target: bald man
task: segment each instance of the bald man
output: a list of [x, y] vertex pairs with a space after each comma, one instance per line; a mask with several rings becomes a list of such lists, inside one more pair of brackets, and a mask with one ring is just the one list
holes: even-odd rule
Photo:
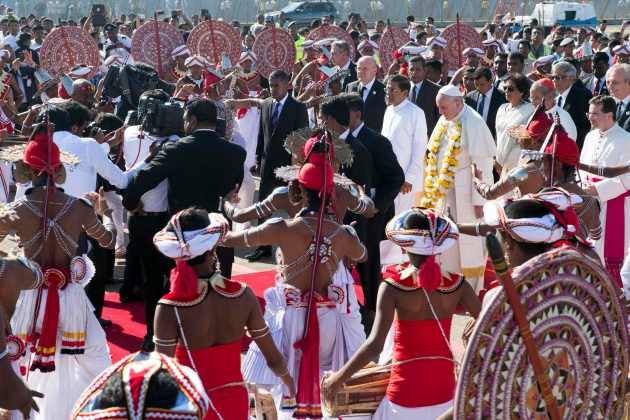
[[376, 79], [378, 67], [374, 58], [370, 56], [363, 56], [357, 63], [357, 76], [358, 80], [347, 85], [346, 90], [349, 93], [358, 93], [362, 98], [364, 103], [363, 114], [363, 120], [368, 127], [378, 132], [381, 132], [385, 111], [387, 106], [385, 100], [385, 89], [383, 84]]
[[73, 81], [71, 98], [75, 101], [91, 109], [94, 105], [95, 99], [95, 88], [93, 84], [89, 81], [85, 79], [77, 79]]

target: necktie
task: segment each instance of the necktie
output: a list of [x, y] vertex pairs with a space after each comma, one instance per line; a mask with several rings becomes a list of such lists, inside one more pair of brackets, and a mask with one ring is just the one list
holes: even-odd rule
[[484, 116], [485, 98], [485, 94], [479, 94], [481, 95], [481, 99], [478, 105], [477, 111], [483, 118]]
[[413, 96], [413, 102], [416, 103], [418, 99], [419, 89], [417, 85], [415, 85], [413, 91], [414, 91]]
[[616, 116], [616, 120], [618, 120], [620, 119], [622, 115], [623, 103], [621, 100], [617, 105]]
[[349, 144], [351, 141], [355, 139], [355, 138], [352, 133], [353, 132], [349, 132], [347, 136], [345, 141]]
[[592, 93], [593, 93], [593, 96], [599, 95], [600, 90], [601, 86], [601, 80], [599, 79], [598, 78], [594, 89]]
[[560, 108], [562, 108], [562, 98], [563, 100], [562, 96], [560, 96], [558, 97], [557, 106]]
[[274, 102], [272, 115], [271, 118], [271, 122], [272, 128], [275, 128], [278, 122], [280, 112], [280, 103], [278, 102]]
[[366, 91], [366, 87], [364, 86], [362, 86], [360, 90], [360, 94], [362, 99], [364, 99], [365, 91]]

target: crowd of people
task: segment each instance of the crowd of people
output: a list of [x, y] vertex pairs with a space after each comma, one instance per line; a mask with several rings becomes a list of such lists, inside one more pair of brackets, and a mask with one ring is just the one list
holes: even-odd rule
[[[244, 420], [250, 417], [250, 395], [267, 392], [280, 418], [322, 418], [321, 399], [334, 400], [346, 381], [371, 362], [391, 367], [387, 390], [371, 419], [450, 419], [456, 385], [451, 329], [454, 314], [479, 317], [483, 299], [499, 286], [492, 276], [483, 237], [498, 230], [510, 268], [516, 271], [533, 258], [559, 246], [574, 249], [605, 269], [611, 283], [630, 300], [630, 174], [630, 46], [624, 33], [598, 28], [542, 27], [535, 21], [519, 30], [498, 20], [479, 29], [479, 45], [463, 46], [461, 66], [445, 58], [453, 42], [445, 38], [429, 16], [423, 23], [407, 18], [407, 40], [387, 53], [381, 40], [390, 27], [380, 20], [371, 28], [354, 13], [340, 23], [329, 17], [305, 26], [260, 17], [253, 25], [230, 24], [242, 34], [239, 62], [231, 63], [223, 53], [206, 56], [185, 43], [171, 48], [167, 74], [132, 55], [132, 39], [145, 19], [124, 15], [99, 27], [91, 17], [54, 24], [50, 18], [8, 16], [0, 18], [2, 72], [0, 76], [0, 237], [16, 236], [20, 246], [0, 262], [0, 405], [11, 419], [167, 418]], [[119, 301], [143, 300], [147, 331], [140, 349], [112, 365], [106, 336], [112, 321], [103, 318], [105, 285], [112, 280], [115, 257], [126, 261]], [[47, 36], [75, 25], [98, 46], [99, 65], [44, 62]], [[235, 249], [249, 249], [248, 261], [276, 258], [276, 285], [265, 291], [263, 307], [250, 287], [232, 278]], [[296, 61], [263, 72], [263, 59], [251, 50], [258, 37], [270, 30], [290, 33]], [[187, 17], [176, 12], [163, 21], [180, 30], [183, 39], [208, 16]], [[321, 40], [308, 36], [327, 26], [337, 30]]]

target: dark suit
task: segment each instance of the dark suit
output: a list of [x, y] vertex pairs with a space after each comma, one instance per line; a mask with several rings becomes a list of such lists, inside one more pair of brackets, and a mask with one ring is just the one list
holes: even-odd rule
[[339, 172], [367, 190], [372, 187], [372, 174], [371, 170], [373, 165], [371, 153], [361, 141], [353, 137], [351, 132], [345, 140], [351, 147], [353, 154], [353, 161], [351, 167], [342, 167]]
[[589, 105], [588, 103], [592, 96], [589, 90], [585, 88], [582, 82], [577, 79], [570, 88], [569, 92], [562, 106], [562, 108], [568, 112], [576, 125], [577, 133], [577, 137], [576, 141], [581, 151], [581, 149], [586, 135], [590, 130], [590, 123], [586, 115]]
[[628, 132], [630, 132], [630, 101], [628, 104], [624, 106], [622, 104], [621, 114], [617, 120], [617, 124], [621, 127]]
[[343, 91], [347, 91], [347, 86], [351, 83], [357, 81], [357, 76], [356, 65], [355, 63], [351, 61], [348, 67], [350, 74], [343, 79], [342, 84], [342, 89]]
[[390, 141], [379, 133], [365, 126], [358, 133], [357, 138], [369, 151], [372, 157], [372, 188], [366, 191], [372, 198], [378, 211], [374, 217], [367, 220], [366, 226], [365, 243], [369, 257], [365, 262], [358, 265], [358, 269], [360, 276], [367, 309], [375, 311], [377, 294], [381, 280], [380, 249], [379, 245], [380, 241], [385, 239], [385, 225], [394, 215], [394, 200], [404, 182], [404, 173], [398, 162]]
[[287, 135], [294, 131], [308, 126], [308, 117], [305, 105], [288, 95], [278, 117], [277, 125], [273, 128], [271, 119], [273, 111], [274, 100], [270, 98], [264, 101], [261, 108], [260, 127], [256, 154], [260, 169], [261, 181], [258, 200], [262, 201], [278, 186], [283, 185], [276, 177], [274, 172], [276, 168], [291, 164], [291, 157], [284, 147], [284, 142]]
[[[367, 95], [363, 108], [363, 120], [368, 127], [378, 132], [381, 132], [385, 111], [387, 106], [385, 100], [385, 88], [382, 82], [375, 79]], [[361, 97], [361, 88], [359, 80], [347, 85], [346, 92], [359, 94]]]
[[35, 76], [35, 68], [25, 65], [20, 65], [19, 70], [14, 72], [12, 72], [16, 80], [18, 86], [23, 87], [24, 91], [24, 101], [22, 104], [18, 104], [18, 111], [22, 112], [26, 110], [29, 106], [33, 104], [33, 97], [37, 90], [37, 84]]
[[425, 78], [420, 85], [420, 90], [414, 101], [414, 92], [413, 85], [409, 95], [410, 101], [422, 109], [425, 115], [428, 137], [430, 137], [437, 122], [440, 116], [438, 108], [437, 109], [436, 99], [440, 86]]
[[[495, 126], [496, 120], [496, 116], [499, 106], [507, 102], [506, 100], [504, 92], [494, 87], [491, 97], [487, 115], [485, 121], [493, 136], [496, 142], [496, 130]], [[480, 92], [476, 90], [466, 95], [465, 103], [476, 110], [480, 104]]]
[[[175, 142], [166, 142], [150, 163], [137, 173], [124, 192], [123, 204], [129, 211], [137, 208], [142, 195], [155, 187], [164, 180], [169, 180], [168, 203], [171, 214], [192, 206], [200, 207], [210, 212], [219, 212], [220, 199], [233, 189], [236, 184], [242, 184], [246, 152], [242, 147], [228, 142], [211, 130], [199, 130]], [[219, 248], [217, 252], [223, 275], [230, 276], [233, 259], [233, 249]]]
[[592, 75], [582, 80], [584, 87], [590, 91], [592, 96], [605, 95], [609, 95], [608, 89], [606, 85], [605, 76], [600, 79], [601, 80], [600, 85], [598, 90], [595, 89], [596, 85], [596, 80], [594, 85], [593, 83], [595, 76]]

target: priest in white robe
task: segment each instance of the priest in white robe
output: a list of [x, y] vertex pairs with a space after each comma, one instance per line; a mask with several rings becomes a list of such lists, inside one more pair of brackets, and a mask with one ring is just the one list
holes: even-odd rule
[[[620, 269], [630, 246], [630, 223], [626, 220], [630, 213], [630, 178], [628, 174], [615, 178], [608, 179], [587, 173], [582, 171], [581, 178], [587, 185], [591, 184], [601, 201], [601, 209], [600, 218], [603, 232], [596, 244], [596, 249], [611, 276], [617, 285], [621, 287]], [[609, 97], [598, 97], [590, 101], [589, 110], [589, 117], [593, 130], [586, 135], [580, 158], [581, 163], [602, 167], [615, 167], [628, 165], [630, 161], [630, 134], [615, 123], [614, 117], [617, 106], [613, 98]]]
[[[489, 130], [481, 116], [473, 109], [464, 104], [461, 91], [453, 85], [448, 85], [440, 89], [436, 100], [441, 116], [428, 143], [427, 165], [424, 180], [424, 192], [421, 204], [445, 213], [458, 223], [477, 223], [482, 217], [485, 200], [475, 190], [472, 180], [472, 164], [479, 169], [485, 182], [493, 182], [493, 160], [496, 154], [496, 146]], [[483, 279], [486, 263], [486, 253], [482, 237], [461, 234], [458, 244], [441, 255], [439, 261], [443, 272], [458, 273], [465, 276], [475, 291], [479, 292], [483, 285]]]
[[[388, 104], [384, 117], [382, 135], [390, 140], [394, 152], [405, 175], [405, 182], [394, 202], [396, 214], [413, 207], [415, 196], [423, 190], [424, 157], [426, 152], [427, 138], [427, 132], [425, 115], [423, 110], [408, 100], [411, 85], [409, 79], [404, 76], [398, 75], [389, 79], [386, 88], [386, 100]], [[382, 241], [381, 246], [381, 264], [393, 264], [402, 262], [407, 260], [398, 246], [394, 246], [390, 241]]]

